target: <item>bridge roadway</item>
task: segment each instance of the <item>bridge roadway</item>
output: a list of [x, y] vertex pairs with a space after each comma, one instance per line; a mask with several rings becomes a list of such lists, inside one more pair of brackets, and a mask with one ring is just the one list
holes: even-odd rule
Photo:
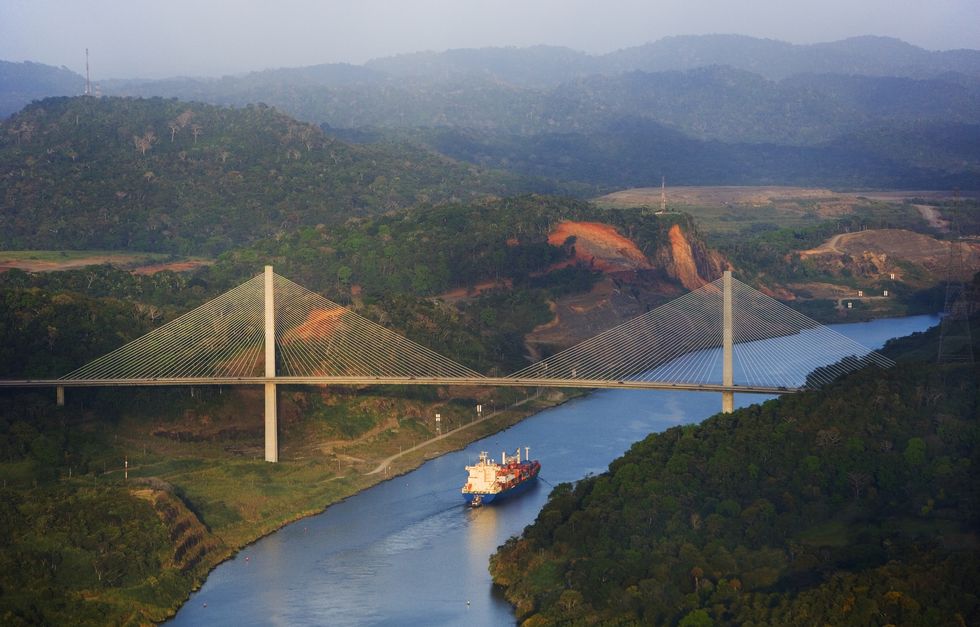
[[187, 386], [226, 385], [263, 385], [267, 384], [288, 385], [432, 385], [510, 387], [541, 387], [607, 389], [673, 390], [692, 391], [748, 393], [775, 395], [800, 392], [799, 388], [650, 381], [625, 379], [619, 380], [513, 378], [507, 377], [392, 377], [348, 376], [342, 377], [279, 376], [275, 377], [163, 378], [139, 379], [54, 379], [0, 380], [0, 388], [75, 387]]

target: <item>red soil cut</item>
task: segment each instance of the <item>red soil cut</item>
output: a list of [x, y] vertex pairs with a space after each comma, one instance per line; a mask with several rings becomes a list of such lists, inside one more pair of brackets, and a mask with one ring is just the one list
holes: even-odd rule
[[668, 234], [672, 255], [676, 270], [677, 278], [685, 288], [692, 290], [700, 288], [708, 282], [699, 275], [690, 243], [681, 230], [676, 224], [671, 227]]
[[442, 293], [436, 297], [448, 303], [455, 302], [468, 298], [478, 296], [486, 292], [498, 289], [510, 289], [513, 283], [511, 279], [501, 279], [481, 282], [469, 287], [459, 288]]
[[305, 321], [284, 334], [282, 340], [285, 344], [296, 341], [324, 338], [336, 332], [341, 323], [341, 319], [346, 310], [342, 308], [334, 309], [316, 309], [309, 312]]
[[650, 262], [631, 240], [623, 236], [612, 225], [590, 222], [575, 222], [567, 221], [559, 223], [555, 230], [549, 235], [548, 242], [554, 246], [562, 246], [569, 237], [575, 236], [575, 259], [605, 272], [617, 272], [652, 268]]

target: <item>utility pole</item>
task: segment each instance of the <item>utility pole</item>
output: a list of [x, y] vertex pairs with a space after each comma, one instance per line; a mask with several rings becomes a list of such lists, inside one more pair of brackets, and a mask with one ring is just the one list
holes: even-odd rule
[[270, 462], [278, 462], [277, 415], [276, 383], [268, 380], [276, 376], [275, 351], [274, 280], [273, 266], [265, 266], [264, 285], [265, 376], [268, 379], [264, 385], [265, 407], [265, 461]]
[[[969, 271], [966, 267], [960, 242], [960, 229], [956, 213], [950, 216], [950, 227], [949, 252], [946, 271], [946, 287], [943, 312], [940, 324], [940, 337], [937, 358], [938, 363], [967, 363], [972, 364], [974, 360], [972, 335], [970, 327], [970, 318], [974, 310], [975, 304], [964, 276], [969, 276]], [[958, 201], [958, 189], [955, 194]]]

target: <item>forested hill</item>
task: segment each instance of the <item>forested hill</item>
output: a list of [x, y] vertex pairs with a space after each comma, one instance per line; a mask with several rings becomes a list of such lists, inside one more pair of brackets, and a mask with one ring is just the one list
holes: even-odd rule
[[976, 537], [980, 516], [975, 470], [980, 460], [977, 384], [980, 374], [975, 365], [935, 366], [937, 331], [902, 341], [901, 349], [930, 361], [903, 360], [891, 370], [865, 369], [817, 392], [787, 396], [645, 438], [598, 476], [556, 487], [537, 519], [520, 537], [509, 540], [492, 559], [492, 574], [527, 625], [564, 624], [796, 625], [977, 624], [980, 619], [980, 554]]
[[[834, 189], [980, 189], [980, 124], [926, 123], [904, 123], [881, 127], [870, 127], [838, 139], [813, 145], [742, 142], [728, 143], [695, 139], [655, 121], [630, 116], [586, 132], [560, 132], [529, 135], [498, 133], [469, 129], [420, 129], [399, 133], [455, 159], [472, 162], [486, 168], [504, 168], [529, 175], [590, 184], [606, 189], [659, 186], [663, 177], [677, 185], [777, 185], [827, 187]], [[329, 133], [349, 138], [348, 134], [328, 129]]]
[[[274, 238], [265, 239], [221, 255], [210, 274], [230, 286], [251, 276], [265, 259], [286, 275], [316, 291], [347, 303], [353, 286], [367, 299], [396, 294], [430, 298], [456, 289], [474, 293], [477, 284], [509, 285], [517, 290], [546, 284], [560, 292], [587, 290], [592, 284], [586, 279], [599, 270], [575, 262], [575, 235], [560, 243], [551, 240], [559, 225], [567, 221], [601, 222], [632, 238], [626, 241], [652, 258], [670, 258], [670, 229], [675, 228], [690, 244], [694, 255], [710, 253], [691, 216], [679, 213], [660, 216], [643, 212], [598, 209], [588, 203], [557, 197], [529, 195], [478, 202], [447, 204], [441, 207], [421, 206], [398, 214], [355, 220], [335, 229], [306, 228]], [[668, 294], [679, 281], [662, 266], [637, 273], [657, 278]]]
[[0, 119], [14, 113], [33, 100], [58, 95], [74, 96], [84, 92], [85, 84], [84, 77], [64, 67], [60, 68], [39, 63], [29, 62], [17, 63], [0, 60]]
[[327, 69], [335, 66], [265, 72], [218, 80], [178, 80], [125, 84], [112, 88], [121, 95], [160, 96], [235, 105], [266, 101], [301, 119], [338, 128], [377, 127], [387, 128], [438, 127], [469, 128], [511, 133], [588, 132], [619, 119], [634, 117], [664, 124], [702, 140], [735, 141], [764, 141], [797, 145], [827, 141], [866, 126], [905, 122], [980, 122], [980, 77], [954, 73], [925, 76], [858, 76], [836, 72], [808, 73], [775, 80], [751, 70], [721, 64], [690, 68], [653, 70], [637, 69], [610, 74], [595, 73], [554, 84], [518, 85], [481, 73], [412, 77]]
[[929, 52], [893, 39], [863, 38], [810, 46], [732, 36], [672, 38], [600, 57], [552, 47], [463, 50], [415, 54], [378, 60], [361, 67], [335, 65], [261, 72], [217, 80], [123, 81], [105, 85], [113, 94], [170, 96], [226, 104], [266, 101], [304, 120], [323, 124], [331, 136], [369, 141], [398, 137], [426, 145], [454, 158], [488, 167], [609, 187], [656, 186], [664, 174], [672, 182], [691, 185], [814, 185], [841, 188], [977, 188], [980, 184], [980, 51]]
[[350, 217], [401, 209], [423, 201], [432, 203], [528, 190], [532, 185], [519, 176], [484, 172], [472, 166], [458, 164], [424, 150], [389, 145], [355, 146], [325, 136], [320, 130], [261, 105], [235, 109], [157, 99], [75, 97], [48, 99], [34, 104], [0, 124], [0, 249], [86, 248], [121, 249], [207, 254], [300, 226], [338, 223]]
[[558, 47], [490, 48], [417, 53], [375, 60], [363, 65], [331, 64], [269, 70], [219, 78], [101, 81], [100, 88], [111, 95], [173, 97], [235, 107], [264, 101], [306, 122], [323, 125], [334, 138], [373, 142], [410, 141], [475, 165], [610, 188], [658, 185], [663, 175], [675, 183], [694, 185], [813, 185], [839, 188], [976, 189], [980, 184], [980, 50], [928, 51], [891, 38], [863, 37], [806, 46], [733, 35], [674, 37], [598, 56]]

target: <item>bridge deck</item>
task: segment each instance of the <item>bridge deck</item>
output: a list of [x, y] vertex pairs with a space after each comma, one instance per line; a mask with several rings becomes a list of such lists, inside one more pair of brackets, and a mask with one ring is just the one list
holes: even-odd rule
[[633, 380], [629, 379], [617, 380], [565, 379], [490, 377], [335, 377], [280, 377], [175, 378], [129, 379], [74, 379], [0, 380], [0, 388], [75, 387], [185, 386], [230, 385], [263, 385], [269, 383], [281, 385], [340, 385], [344, 386], [377, 385], [434, 385], [500, 387], [537, 387], [613, 389], [671, 390], [768, 394], [782, 394], [803, 391], [798, 388], [749, 385], [731, 385]]

